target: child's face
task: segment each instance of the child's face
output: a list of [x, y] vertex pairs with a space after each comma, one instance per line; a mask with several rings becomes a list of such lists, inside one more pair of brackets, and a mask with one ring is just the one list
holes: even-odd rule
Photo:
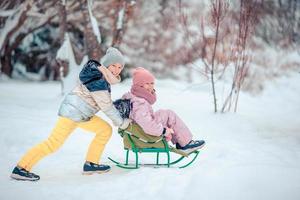
[[154, 92], [154, 82], [150, 83], [147, 83], [143, 85], [143, 89], [144, 88], [148, 91], [152, 93]]
[[117, 63], [110, 65], [108, 68], [108, 69], [114, 76], [118, 76], [121, 72], [123, 69], [122, 65], [118, 63]]

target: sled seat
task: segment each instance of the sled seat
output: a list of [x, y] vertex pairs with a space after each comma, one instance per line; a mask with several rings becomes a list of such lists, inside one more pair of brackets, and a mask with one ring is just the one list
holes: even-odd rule
[[[136, 123], [131, 123], [127, 129], [123, 130], [119, 129], [118, 132], [123, 139], [124, 149], [126, 153], [126, 157], [124, 163], [119, 162], [109, 157], [109, 159], [119, 167], [129, 169], [136, 169], [141, 166], [145, 166], [147, 165], [157, 167], [169, 167], [178, 163], [185, 158], [192, 157], [191, 161], [183, 165], [178, 168], [184, 168], [192, 164], [196, 159], [199, 153], [198, 149], [188, 154], [181, 150], [179, 150], [169, 145], [165, 138], [160, 136], [153, 136], [146, 134], [140, 126]], [[139, 153], [156, 153], [156, 162], [153, 164], [143, 164], [139, 163]], [[159, 157], [161, 153], [165, 153], [167, 156], [167, 163], [159, 163]], [[170, 162], [170, 152], [174, 153], [179, 155], [180, 157], [174, 161]], [[135, 156], [135, 163], [129, 163], [129, 152], [133, 152]]]

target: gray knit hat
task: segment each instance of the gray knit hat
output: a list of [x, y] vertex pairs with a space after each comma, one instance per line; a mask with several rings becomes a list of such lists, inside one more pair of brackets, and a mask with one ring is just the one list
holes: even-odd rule
[[113, 47], [109, 47], [106, 52], [106, 53], [102, 58], [100, 62], [102, 62], [100, 63], [106, 67], [108, 67], [113, 64], [118, 63], [122, 65], [123, 68], [125, 63], [124, 58], [121, 52], [117, 49]]

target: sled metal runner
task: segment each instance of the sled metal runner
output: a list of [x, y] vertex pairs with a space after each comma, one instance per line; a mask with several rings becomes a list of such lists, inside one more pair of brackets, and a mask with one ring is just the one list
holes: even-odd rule
[[[173, 147], [169, 147], [168, 143], [167, 142], [163, 137], [160, 142], [163, 142], [163, 148], [142, 148], [136, 147], [136, 146], [132, 138], [132, 137], [136, 137], [129, 132], [123, 130], [119, 130], [119, 134], [123, 137], [127, 137], [131, 147], [129, 148], [124, 148], [124, 149], [126, 153], [125, 163], [119, 162], [109, 157], [107, 158], [110, 160], [118, 167], [126, 169], [137, 169], [141, 166], [164, 167], [175, 167], [184, 168], [189, 166], [195, 161], [198, 156], [199, 152], [198, 150], [194, 151], [189, 154], [184, 156], [182, 155], [177, 159], [171, 162], [170, 156], [170, 152], [177, 153]], [[139, 163], [139, 154], [141, 154], [142, 153], [155, 153], [156, 155], [156, 163], [152, 164], [145, 164]], [[159, 160], [161, 153], [166, 154], [167, 158], [167, 163], [160, 163]], [[132, 151], [134, 155], [135, 159], [135, 163], [129, 163], [129, 155], [130, 151]], [[180, 166], [176, 165], [176, 164], [180, 163], [188, 157], [191, 157], [191, 160], [185, 164]], [[142, 140], [142, 142], [148, 142], [143, 140]], [[140, 138], [135, 138], [138, 139]]]

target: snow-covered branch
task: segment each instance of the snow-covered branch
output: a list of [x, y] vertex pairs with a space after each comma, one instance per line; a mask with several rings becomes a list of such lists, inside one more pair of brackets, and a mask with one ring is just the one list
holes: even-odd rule
[[117, 24], [116, 26], [117, 30], [121, 30], [123, 27], [123, 23], [124, 17], [125, 9], [123, 6], [118, 13]]
[[124, 33], [126, 29], [126, 25], [131, 16], [133, 12], [133, 8], [135, 5], [135, 1], [131, 1], [129, 4], [129, 2], [125, 0], [121, 0], [118, 4], [118, 9], [116, 15], [117, 17], [115, 18], [114, 31], [112, 45], [113, 46], [119, 45], [121, 43]]
[[17, 12], [18, 12], [20, 8], [18, 7], [19, 8], [8, 10], [0, 10], [0, 17], [8, 17], [13, 15]]
[[20, 27], [22, 23], [24, 23], [26, 16], [26, 14], [30, 8], [30, 6], [28, 2], [25, 2], [25, 3], [21, 5], [20, 9], [12, 15], [7, 19], [3, 28], [1, 29], [0, 34], [0, 55], [2, 51], [5, 44], [5, 43], [12, 34]]
[[98, 24], [97, 19], [94, 17], [92, 12], [93, 0], [88, 0], [88, 9], [91, 22], [93, 31], [96, 37], [99, 44], [101, 44], [101, 35]]

